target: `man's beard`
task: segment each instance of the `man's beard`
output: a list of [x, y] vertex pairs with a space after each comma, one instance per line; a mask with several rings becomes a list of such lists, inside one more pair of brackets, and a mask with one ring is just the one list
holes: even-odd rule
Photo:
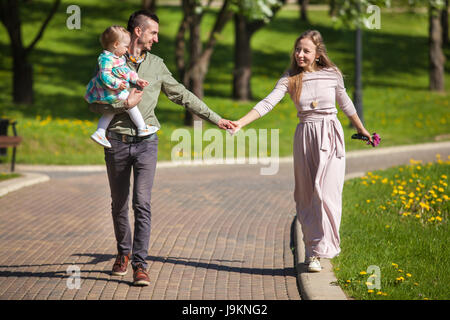
[[139, 39], [138, 39], [137, 43], [141, 48], [142, 46], [142, 53], [145, 53], [150, 51], [152, 49], [147, 49], [144, 45], [143, 47], [144, 42]]

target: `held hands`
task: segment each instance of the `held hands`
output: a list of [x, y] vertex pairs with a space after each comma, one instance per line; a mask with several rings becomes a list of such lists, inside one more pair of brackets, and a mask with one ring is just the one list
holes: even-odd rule
[[222, 129], [227, 130], [227, 131], [233, 129], [235, 126], [232, 121], [225, 119], [220, 119], [218, 123], [217, 124], [218, 127]]
[[233, 135], [239, 131], [243, 126], [239, 121], [231, 121], [231, 122], [234, 126], [235, 127], [227, 130], [230, 135]]

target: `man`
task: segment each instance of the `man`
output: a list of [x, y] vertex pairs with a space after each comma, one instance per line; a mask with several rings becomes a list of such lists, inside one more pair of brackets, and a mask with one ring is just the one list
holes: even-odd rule
[[[110, 105], [100, 104], [89, 104], [92, 111], [101, 112], [107, 110], [112, 111], [116, 114], [108, 129], [107, 137], [112, 146], [111, 150], [105, 148], [105, 158], [112, 199], [112, 214], [118, 253], [111, 274], [120, 276], [125, 275], [130, 261], [133, 269], [133, 280], [135, 285], [149, 285], [150, 281], [148, 276], [146, 258], [148, 253], [151, 224], [151, 210], [150, 206], [151, 192], [156, 167], [158, 139], [156, 133], [149, 136], [137, 137], [136, 129], [125, 110], [137, 105], [146, 123], [161, 128], [154, 112], [160, 91], [164, 92], [170, 100], [185, 107], [202, 118], [216, 124], [222, 129], [231, 129], [235, 126], [228, 120], [223, 119], [211, 110], [200, 100], [174, 79], [161, 58], [149, 53], [153, 45], [158, 42], [159, 20], [156, 15], [146, 10], [140, 10], [130, 16], [127, 29], [131, 34], [131, 41], [126, 56], [128, 65], [132, 70], [136, 71], [141, 79], [147, 80], [150, 84], [142, 91], [132, 88], [127, 100]], [[128, 214], [128, 205], [131, 169], [134, 175], [134, 185], [132, 202], [135, 217], [134, 236], [132, 240]]]

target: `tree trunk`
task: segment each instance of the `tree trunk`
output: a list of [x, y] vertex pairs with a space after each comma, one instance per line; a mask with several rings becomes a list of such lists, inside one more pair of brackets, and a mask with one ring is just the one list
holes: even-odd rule
[[429, 12], [429, 60], [430, 64], [429, 69], [430, 84], [429, 87], [431, 91], [444, 91], [444, 69], [445, 57], [443, 53], [442, 46], [442, 34], [440, 16], [437, 10], [430, 5]]
[[[190, 31], [190, 61], [189, 70], [186, 74], [185, 72], [183, 81], [186, 87], [200, 99], [203, 99], [204, 94], [203, 87], [203, 82], [204, 74], [203, 76], [201, 70], [199, 67], [199, 63], [200, 57], [202, 53], [201, 30], [201, 17], [193, 12], [192, 11], [191, 22], [189, 27]], [[189, 126], [193, 126], [194, 121], [201, 121], [201, 118], [187, 110], [186, 109], [185, 118], [185, 124]]]
[[33, 70], [32, 66], [25, 57], [23, 50], [19, 50], [19, 52], [13, 54], [13, 102], [20, 104], [32, 104], [34, 99], [33, 90]]
[[10, 45], [12, 53], [13, 63], [13, 103], [29, 104], [33, 104], [33, 70], [32, 65], [28, 62], [28, 58], [34, 47], [41, 38], [48, 24], [57, 10], [61, 1], [62, 0], [55, 0], [53, 4], [52, 8], [44, 21], [35, 37], [28, 47], [24, 47], [21, 34], [21, 21], [19, 11], [20, 2], [15, 0], [0, 0], [0, 19], [7, 29], [10, 39]]
[[189, 19], [186, 14], [185, 14], [177, 32], [175, 39], [175, 63], [178, 73], [180, 81], [184, 81], [185, 71], [185, 38], [184, 40], [185, 33], [189, 25]]
[[329, 7], [330, 5], [329, 12], [329, 16], [334, 17], [336, 16], [337, 12], [337, 7], [336, 0], [330, 0]]
[[307, 10], [308, 8], [309, 0], [298, 0], [298, 4], [300, 5], [300, 17], [301, 21], [307, 22], [309, 21], [308, 18]]
[[150, 12], [155, 12], [156, 10], [156, 4], [157, 0], [142, 0], [142, 8], [145, 9], [152, 11]]
[[[182, 80], [185, 86], [201, 100], [204, 95], [204, 80], [208, 70], [210, 59], [212, 55], [214, 47], [217, 41], [217, 36], [222, 30], [232, 15], [230, 8], [230, 0], [225, 0], [222, 5], [210, 34], [204, 50], [202, 49], [201, 34], [201, 25], [202, 13], [199, 14], [195, 12], [196, 4], [196, 0], [183, 0], [182, 2], [185, 16], [177, 34], [177, 45], [176, 55], [177, 67], [183, 74]], [[190, 62], [186, 68], [184, 68], [184, 43], [180, 44], [184, 39], [184, 32], [189, 26], [190, 36], [189, 40], [190, 46], [189, 56]], [[193, 125], [193, 120], [202, 120], [197, 116], [192, 114], [186, 110], [185, 125]]]
[[[234, 69], [233, 74], [233, 90], [232, 95], [234, 100], [238, 100], [243, 101], [252, 100], [253, 98], [251, 87], [252, 61], [251, 38], [255, 32], [267, 24], [262, 20], [249, 21], [245, 15], [241, 13], [235, 13], [234, 17], [235, 35]], [[281, 0], [281, 6], [274, 7], [271, 19], [273, 19], [280, 8], [285, 4], [286, 0]]]
[[23, 45], [21, 31], [21, 22], [19, 14], [19, 3], [16, 1], [3, 1], [1, 8], [2, 12], [1, 19], [7, 30], [10, 38], [13, 63], [13, 102], [23, 104], [33, 104], [33, 99], [32, 65], [27, 62], [27, 51]]
[[250, 42], [252, 33], [247, 22], [247, 20], [244, 15], [237, 13], [234, 15], [235, 35], [234, 71], [233, 74], [233, 99], [243, 101], [250, 100], [252, 99], [251, 84], [250, 82], [251, 78], [251, 65], [252, 61], [251, 56], [251, 46]]

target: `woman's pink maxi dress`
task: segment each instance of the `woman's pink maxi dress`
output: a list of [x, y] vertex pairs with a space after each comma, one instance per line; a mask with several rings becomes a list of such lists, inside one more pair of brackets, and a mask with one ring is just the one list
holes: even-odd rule
[[[325, 258], [332, 258], [338, 255], [340, 251], [340, 241], [339, 230], [342, 208], [342, 194], [345, 171], [345, 149], [343, 129], [337, 118], [336, 100], [344, 113], [348, 116], [354, 115], [356, 110], [345, 89], [342, 75], [333, 69], [329, 68], [313, 72], [304, 73], [302, 90], [299, 104], [296, 104], [300, 121], [296, 128], [293, 151], [295, 180], [294, 198], [296, 203], [297, 218], [301, 224], [304, 237], [306, 257], [315, 256]], [[284, 74], [270, 94], [253, 108], [262, 116], [269, 112], [284, 96], [288, 91], [288, 76]]]

